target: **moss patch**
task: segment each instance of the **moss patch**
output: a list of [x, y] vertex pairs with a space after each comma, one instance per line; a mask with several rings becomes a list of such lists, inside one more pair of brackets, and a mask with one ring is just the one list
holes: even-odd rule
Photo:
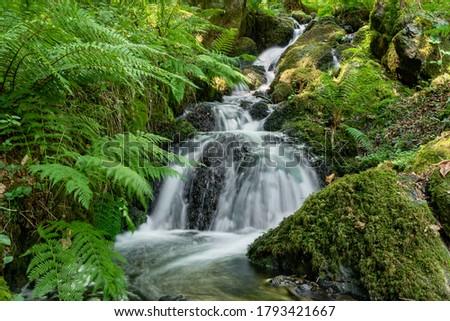
[[337, 181], [318, 193], [307, 199], [302, 208], [293, 215], [284, 220], [279, 226], [257, 239], [249, 248], [248, 257], [253, 263], [263, 267], [270, 267], [282, 272], [308, 276], [313, 279], [320, 278], [340, 279], [339, 271], [343, 267], [352, 269], [373, 300], [394, 300], [403, 299], [426, 300], [450, 300], [450, 293], [447, 285], [450, 263], [449, 253], [439, 237], [429, 226], [434, 223], [434, 219], [426, 205], [418, 204], [408, 196], [408, 191], [398, 183], [399, 177], [392, 170], [372, 169], [357, 175], [349, 175]]
[[442, 226], [445, 234], [450, 238], [450, 175], [443, 177], [439, 172], [439, 170], [436, 170], [429, 179], [429, 191], [431, 198], [431, 203], [433, 206], [435, 214]]
[[0, 301], [11, 301], [12, 299], [12, 295], [8, 288], [7, 284], [2, 276], [0, 276]]
[[413, 171], [417, 173], [423, 173], [434, 169], [433, 165], [445, 160], [450, 160], [450, 132], [445, 132], [439, 137], [425, 145], [420, 148], [420, 149], [413, 167]]

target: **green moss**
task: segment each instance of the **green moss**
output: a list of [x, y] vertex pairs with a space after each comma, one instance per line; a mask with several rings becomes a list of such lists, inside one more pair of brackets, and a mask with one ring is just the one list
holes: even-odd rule
[[435, 171], [429, 179], [429, 192], [431, 196], [431, 203], [434, 209], [434, 213], [440, 222], [446, 235], [450, 238], [450, 175], [448, 174], [444, 178], [439, 172], [439, 170], [435, 170]]
[[0, 301], [11, 301], [12, 299], [12, 295], [10, 291], [6, 282], [2, 276], [0, 276]]
[[445, 160], [450, 160], [450, 132], [445, 132], [439, 137], [425, 145], [421, 147], [419, 151], [415, 162], [413, 166], [413, 171], [417, 173], [423, 173], [434, 169], [433, 165]]
[[274, 89], [271, 95], [271, 99], [273, 103], [279, 103], [287, 100], [294, 92], [292, 88], [288, 83], [282, 82], [278, 82], [274, 87]]
[[327, 276], [333, 280], [339, 279], [341, 266], [352, 269], [373, 300], [387, 300], [409, 299], [418, 300], [449, 300], [450, 296], [447, 284], [449, 275], [450, 255], [438, 235], [428, 227], [435, 221], [426, 205], [418, 204], [408, 196], [408, 191], [398, 183], [399, 178], [394, 171], [377, 168], [355, 175], [350, 175], [338, 180], [323, 190], [307, 199], [301, 209], [286, 219], [277, 227], [259, 238], [249, 247], [248, 256], [251, 262], [260, 266], [273, 268], [284, 273], [306, 274], [311, 279]]
[[156, 134], [167, 138], [175, 142], [185, 141], [191, 137], [196, 133], [196, 130], [191, 123], [184, 119], [174, 119], [170, 115], [163, 113], [156, 113], [151, 116], [149, 124], [151, 131]]

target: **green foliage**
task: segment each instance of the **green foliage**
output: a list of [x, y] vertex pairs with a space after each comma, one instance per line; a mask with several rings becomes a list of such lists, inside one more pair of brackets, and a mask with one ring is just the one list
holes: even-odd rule
[[431, 197], [431, 203], [435, 211], [434, 212], [439, 221], [442, 225], [444, 232], [447, 236], [450, 236], [450, 176], [448, 173], [444, 178], [440, 173], [437, 168], [433, 173], [429, 179], [429, 193]]
[[0, 276], [0, 301], [11, 301], [13, 298], [9, 290], [8, 286], [3, 277], [4, 276]]
[[103, 300], [116, 300], [123, 299], [126, 295], [126, 281], [122, 270], [116, 262], [125, 262], [121, 255], [113, 250], [113, 243], [105, 240], [103, 234], [87, 223], [77, 222], [67, 223], [63, 221], [53, 222], [46, 229], [39, 227], [39, 234], [44, 242], [34, 245], [24, 254], [33, 256], [28, 268], [28, 274], [30, 281], [37, 282], [32, 294], [36, 298], [40, 298], [55, 291], [59, 300], [83, 300], [87, 294], [96, 295], [98, 291], [103, 291]]
[[367, 135], [355, 128], [344, 125], [343, 127], [350, 136], [355, 139], [355, 141], [367, 151], [370, 151], [373, 147], [371, 142]]
[[213, 41], [212, 45], [212, 49], [216, 52], [222, 53], [226, 55], [227, 55], [231, 54], [236, 44], [237, 29], [226, 29]]
[[301, 209], [283, 221], [280, 226], [268, 232], [257, 240], [249, 247], [248, 256], [253, 263], [265, 267], [271, 267], [282, 273], [306, 274], [311, 280], [324, 279], [332, 282], [341, 280], [341, 266], [353, 270], [371, 298], [375, 300], [397, 300], [401, 299], [424, 300], [449, 300], [450, 294], [446, 280], [449, 272], [450, 256], [439, 236], [429, 226], [435, 222], [427, 206], [410, 198], [410, 189], [414, 191], [414, 183], [400, 177], [393, 171], [377, 168], [355, 175], [348, 175], [334, 182], [326, 188], [307, 199]]

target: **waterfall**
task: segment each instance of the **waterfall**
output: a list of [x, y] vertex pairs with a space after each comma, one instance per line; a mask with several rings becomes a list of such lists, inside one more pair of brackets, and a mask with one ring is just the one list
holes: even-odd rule
[[[127, 270], [132, 286], [140, 292], [150, 293], [144, 298], [155, 299], [162, 295], [182, 293], [193, 299], [275, 299], [272, 293], [260, 298], [251, 289], [256, 290], [262, 278], [248, 265], [245, 255], [246, 247], [262, 232], [277, 225], [282, 219], [296, 211], [307, 197], [318, 189], [317, 176], [310, 166], [301, 146], [294, 145], [281, 133], [266, 132], [262, 130], [265, 119], [255, 121], [247, 110], [242, 108], [241, 103], [245, 101], [253, 103], [259, 101], [242, 86], [237, 86], [231, 95], [212, 107], [215, 123], [214, 131], [200, 134], [194, 139], [179, 146], [176, 151], [190, 159], [208, 165], [195, 167], [172, 167], [186, 178], [169, 178], [164, 182], [153, 210], [146, 224], [142, 225], [134, 234], [126, 233], [117, 238], [116, 248], [123, 253], [130, 263]], [[258, 90], [266, 90], [275, 76], [275, 67], [283, 52], [299, 38], [306, 27], [296, 24], [294, 36], [288, 46], [270, 48], [261, 54], [255, 64], [264, 67], [268, 82]], [[228, 282], [222, 291], [217, 288], [224, 279]], [[230, 281], [228, 273], [234, 276]]]

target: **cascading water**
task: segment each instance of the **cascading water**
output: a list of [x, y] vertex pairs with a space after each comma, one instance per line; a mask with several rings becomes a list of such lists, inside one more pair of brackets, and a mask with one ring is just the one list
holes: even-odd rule
[[[272, 288], [264, 286], [262, 281], [266, 276], [258, 273], [248, 264], [245, 254], [247, 246], [264, 231], [275, 226], [284, 218], [299, 208], [306, 197], [318, 189], [316, 174], [309, 166], [301, 147], [290, 144], [282, 133], [262, 132], [264, 120], [254, 121], [248, 111], [240, 107], [242, 101], [258, 102], [258, 99], [239, 86], [231, 96], [225, 97], [223, 103], [215, 103], [213, 108], [216, 131], [204, 133], [180, 146], [179, 151], [185, 157], [206, 164], [206, 167], [173, 167], [187, 179], [170, 178], [165, 181], [159, 194], [156, 205], [147, 222], [133, 234], [127, 233], [117, 238], [116, 247], [129, 260], [126, 269], [132, 292], [144, 299], [154, 300], [166, 295], [184, 294], [189, 300], [267, 300], [288, 299]], [[264, 67], [268, 81], [260, 90], [265, 90], [274, 78], [276, 64], [287, 47], [274, 47], [262, 53], [255, 64]], [[306, 27], [296, 24], [295, 34], [289, 45], [295, 42]]]

